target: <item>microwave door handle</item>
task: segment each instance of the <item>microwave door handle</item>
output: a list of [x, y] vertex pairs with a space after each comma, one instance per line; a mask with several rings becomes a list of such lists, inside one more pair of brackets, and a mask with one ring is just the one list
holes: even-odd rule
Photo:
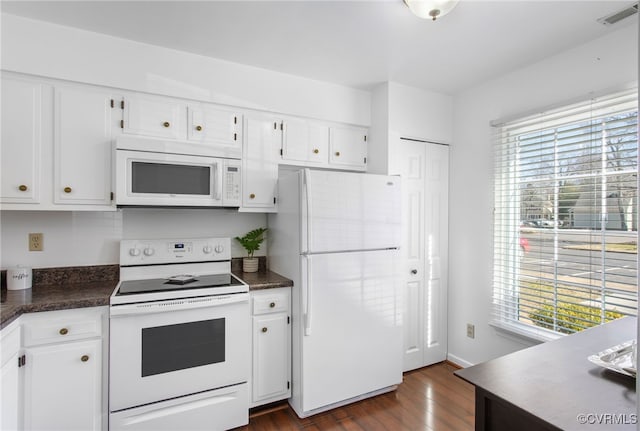
[[214, 174], [216, 178], [216, 192], [215, 197], [214, 195], [215, 200], [220, 201], [222, 198], [223, 183], [222, 185], [223, 178], [223, 172], [222, 174], [223, 169], [221, 169], [220, 164], [222, 163], [221, 161], [217, 161], [214, 165]]

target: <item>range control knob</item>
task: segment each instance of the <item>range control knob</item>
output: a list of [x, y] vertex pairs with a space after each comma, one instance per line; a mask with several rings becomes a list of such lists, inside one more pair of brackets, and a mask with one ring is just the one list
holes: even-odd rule
[[209, 254], [212, 253], [213, 249], [210, 245], [207, 245], [203, 247], [203, 251], [205, 254]]
[[136, 248], [131, 248], [129, 251], [129, 253], [130, 255], [136, 257], [134, 256], [139, 256], [141, 252], [140, 249]]
[[146, 256], [150, 256], [154, 255], [155, 251], [153, 248], [149, 247], [148, 247], [144, 249], [144, 255]]
[[223, 252], [224, 250], [224, 249], [223, 245], [219, 244], [215, 246], [215, 252], [218, 253], [218, 254]]

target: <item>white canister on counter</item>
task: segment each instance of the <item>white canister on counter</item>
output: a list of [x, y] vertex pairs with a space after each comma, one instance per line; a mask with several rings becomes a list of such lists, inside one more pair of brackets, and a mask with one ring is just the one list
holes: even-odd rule
[[32, 268], [19, 265], [18, 266], [7, 269], [7, 290], [19, 290], [30, 289], [32, 286]]

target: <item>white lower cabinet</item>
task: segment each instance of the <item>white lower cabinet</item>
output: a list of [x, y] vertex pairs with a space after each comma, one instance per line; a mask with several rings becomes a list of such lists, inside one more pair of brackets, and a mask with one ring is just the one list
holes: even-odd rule
[[101, 382], [102, 378], [101, 339], [89, 340], [35, 347], [25, 349], [25, 430], [101, 430]]
[[0, 365], [0, 429], [4, 431], [18, 430], [21, 429], [21, 416], [22, 406], [20, 394], [21, 392], [21, 375], [19, 371], [20, 351], [20, 326], [16, 320], [11, 324], [2, 330], [0, 337], [1, 348], [0, 353], [1, 360]]
[[251, 407], [289, 398], [291, 393], [291, 335], [290, 312], [290, 287], [251, 292], [252, 300], [252, 341], [253, 351]]
[[25, 430], [81, 430], [85, 431], [106, 429], [106, 387], [103, 383], [106, 375], [103, 358], [105, 337], [102, 330], [106, 328], [106, 307], [100, 307], [33, 313], [29, 313], [20, 317], [23, 349], [20, 366], [23, 374], [24, 414], [23, 424]]

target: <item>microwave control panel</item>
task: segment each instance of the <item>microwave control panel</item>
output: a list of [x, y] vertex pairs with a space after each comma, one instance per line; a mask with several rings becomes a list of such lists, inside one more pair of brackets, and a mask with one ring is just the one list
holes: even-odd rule
[[223, 206], [240, 206], [241, 202], [241, 165], [240, 160], [231, 160], [227, 159], [224, 164], [223, 185]]

